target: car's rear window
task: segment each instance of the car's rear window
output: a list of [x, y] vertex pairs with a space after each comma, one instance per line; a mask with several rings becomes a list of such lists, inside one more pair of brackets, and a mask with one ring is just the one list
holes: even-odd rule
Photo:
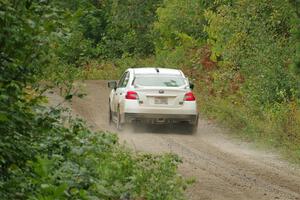
[[133, 84], [135, 85], [144, 86], [153, 86], [170, 87], [179, 87], [185, 85], [185, 79], [179, 76], [137, 76], [139, 77], [135, 77]]

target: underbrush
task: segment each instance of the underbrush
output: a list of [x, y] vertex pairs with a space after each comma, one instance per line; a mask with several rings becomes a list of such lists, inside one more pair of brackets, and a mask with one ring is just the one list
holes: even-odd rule
[[[284, 68], [282, 63], [284, 59], [273, 60], [265, 58], [269, 63], [269, 68], [261, 70], [259, 68], [250, 70], [246, 67], [255, 66], [260, 62], [253, 62], [254, 58], [242, 55], [238, 60], [247, 60], [244, 69], [241, 69], [233, 63], [222, 60], [213, 60], [213, 52], [210, 45], [206, 44], [193, 43], [193, 45], [185, 45], [184, 44], [171, 50], [158, 51], [156, 62], [158, 66], [175, 66], [183, 71], [195, 84], [195, 92], [198, 98], [199, 110], [203, 115], [220, 123], [240, 137], [249, 141], [253, 141], [261, 146], [278, 149], [289, 161], [300, 163], [300, 113], [299, 90], [299, 78], [291, 73], [288, 68]], [[262, 62], [259, 58], [258, 61]]]
[[125, 57], [108, 61], [102, 60], [98, 60], [96, 59], [88, 61], [86, 64], [83, 64], [82, 69], [78, 69], [78, 74], [79, 74], [78, 78], [82, 80], [115, 80], [119, 79], [122, 74], [127, 68], [132, 67], [153, 67], [154, 60], [155, 59], [151, 57], [147, 58], [143, 58], [127, 57], [125, 55]]
[[[297, 95], [290, 99], [284, 97], [285, 92], [272, 90], [261, 87], [261, 91], [251, 90], [247, 85], [247, 81], [255, 82], [238, 70], [232, 70], [232, 66], [227, 67], [227, 63], [221, 63], [213, 62], [210, 58], [211, 54], [207, 47], [203, 48], [189, 53], [181, 67], [190, 78], [194, 80], [195, 86], [195, 93], [197, 94], [199, 110], [204, 116], [221, 124], [232, 132], [237, 136], [248, 141], [252, 141], [256, 144], [265, 148], [273, 148], [281, 152], [283, 156], [292, 162], [300, 163], [300, 104]], [[261, 99], [270, 94], [278, 95], [279, 100], [259, 102], [257, 99]], [[272, 85], [277, 80], [271, 80], [274, 77], [266, 75], [265, 81], [269, 81], [268, 85]], [[253, 84], [259, 87], [259, 82]]]
[[294, 103], [277, 105], [271, 108], [263, 110], [258, 110], [257, 108], [249, 107], [242, 105], [236, 105], [226, 99], [218, 98], [205, 98], [203, 93], [199, 93], [198, 96], [201, 102], [200, 111], [208, 118], [217, 121], [229, 129], [238, 136], [248, 141], [253, 141], [258, 145], [263, 147], [267, 146], [279, 150], [289, 161], [300, 163], [300, 109], [296, 107]]
[[[21, 147], [15, 147], [7, 146], [13, 138], [8, 138], [6, 144], [4, 140], [1, 141], [1, 156], [0, 199], [113, 199], [151, 199], [155, 200], [159, 199], [163, 200], [168, 199], [184, 199], [183, 192], [188, 183], [177, 173], [177, 166], [182, 161], [175, 155], [168, 154], [160, 155], [145, 154], [133, 152], [124, 146], [118, 143], [118, 139], [116, 135], [108, 132], [94, 132], [88, 129], [85, 123], [79, 119], [74, 119], [65, 114], [62, 116], [62, 109], [55, 109], [39, 108], [34, 114], [30, 122], [27, 118], [26, 124], [30, 126], [26, 135], [14, 144], [19, 145], [25, 139], [32, 141]], [[13, 154], [12, 149], [26, 150], [23, 159], [20, 151]], [[1, 161], [7, 161], [5, 164]], [[9, 156], [16, 156], [12, 158]]]

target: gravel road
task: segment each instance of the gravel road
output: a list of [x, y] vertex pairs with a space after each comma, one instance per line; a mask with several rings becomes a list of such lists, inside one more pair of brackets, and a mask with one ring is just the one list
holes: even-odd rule
[[[231, 137], [230, 134], [225, 134], [226, 131], [219, 128], [214, 124], [200, 118], [198, 132], [193, 135], [186, 134], [184, 130], [179, 130], [175, 128], [157, 127], [149, 128], [135, 132], [128, 130], [118, 134], [121, 140], [129, 146], [137, 151], [141, 151], [157, 153], [170, 152], [176, 153], [183, 159], [183, 163], [179, 168], [180, 173], [187, 177], [195, 177], [196, 183], [187, 190], [187, 195], [188, 199], [197, 200], [204, 200], [208, 199], [215, 200], [241, 200], [245, 199], [262, 200], [267, 199], [300, 200], [300, 168], [289, 164], [280, 158], [276, 153], [255, 149], [251, 144], [240, 141]], [[85, 81], [87, 97], [80, 99], [74, 99], [72, 103], [72, 107], [75, 112], [83, 118], [95, 129], [107, 130], [117, 132], [114, 127], [109, 126], [108, 121], [108, 97], [109, 91], [106, 81]]]

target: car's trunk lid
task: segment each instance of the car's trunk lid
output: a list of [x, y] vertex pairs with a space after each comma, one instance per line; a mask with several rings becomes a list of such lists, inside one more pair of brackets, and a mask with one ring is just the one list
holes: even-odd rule
[[138, 93], [140, 105], [142, 106], [149, 107], [180, 107], [183, 103], [183, 99], [186, 92], [186, 91], [185, 87], [171, 87], [173, 88], [167, 87], [138, 87], [134, 90]]

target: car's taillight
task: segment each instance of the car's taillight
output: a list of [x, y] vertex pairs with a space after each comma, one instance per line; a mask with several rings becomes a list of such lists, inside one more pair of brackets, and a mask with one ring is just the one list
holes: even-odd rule
[[189, 93], [186, 93], [184, 97], [184, 101], [195, 101], [196, 99], [193, 93], [191, 92], [187, 92]]
[[138, 94], [134, 91], [128, 91], [126, 94], [125, 98], [128, 99], [134, 100], [138, 99]]

